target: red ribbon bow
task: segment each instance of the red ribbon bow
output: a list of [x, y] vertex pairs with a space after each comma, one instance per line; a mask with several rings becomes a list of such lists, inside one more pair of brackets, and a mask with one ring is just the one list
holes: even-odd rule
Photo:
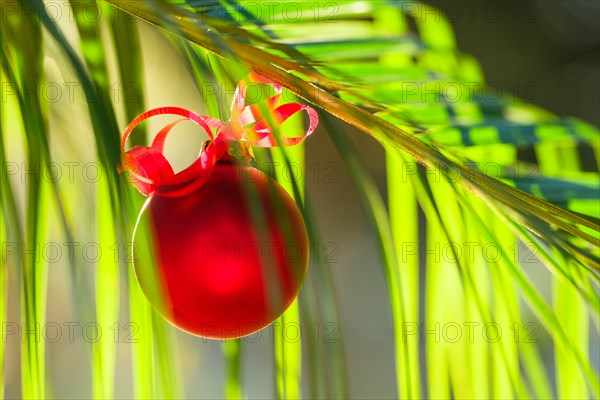
[[[119, 173], [128, 171], [134, 179], [132, 183], [144, 195], [152, 194], [160, 187], [168, 186], [174, 189], [159, 192], [165, 196], [178, 196], [194, 190], [207, 180], [216, 164], [225, 154], [234, 141], [243, 142], [248, 145], [263, 147], [292, 146], [302, 141], [315, 130], [318, 123], [318, 115], [313, 108], [297, 103], [287, 103], [277, 106], [282, 93], [282, 86], [256, 73], [249, 75], [250, 81], [267, 84], [273, 87], [276, 93], [261, 104], [245, 105], [246, 91], [248, 86], [244, 80], [237, 85], [231, 110], [231, 119], [226, 122], [207, 116], [201, 116], [190, 110], [178, 107], [160, 107], [145, 112], [134, 119], [124, 131], [121, 143], [121, 164]], [[201, 152], [197, 160], [184, 170], [176, 174], [162, 154], [166, 137], [175, 125], [185, 120], [191, 120], [201, 127], [208, 135], [211, 140], [209, 145]], [[137, 125], [150, 117], [163, 114], [179, 115], [185, 117], [168, 124], [159, 131], [150, 147], [137, 146], [126, 152], [124, 150], [127, 139]], [[300, 111], [306, 111], [309, 117], [309, 127], [303, 136], [297, 137], [276, 136], [272, 129], [279, 126], [290, 117]], [[268, 117], [263, 116], [262, 110], [268, 110]]]

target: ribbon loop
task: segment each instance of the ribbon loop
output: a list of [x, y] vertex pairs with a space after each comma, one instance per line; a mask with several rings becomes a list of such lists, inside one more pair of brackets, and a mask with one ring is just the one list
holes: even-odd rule
[[[189, 110], [178, 107], [160, 107], [144, 112], [133, 120], [125, 129], [121, 142], [121, 165], [118, 169], [119, 173], [127, 171], [132, 179], [132, 183], [142, 194], [147, 195], [151, 194], [166, 183], [173, 184], [182, 183], [199, 172], [200, 166], [197, 161], [183, 171], [177, 174], [174, 173], [171, 166], [162, 154], [163, 149], [166, 138], [174, 126], [183, 121], [190, 120], [194, 122], [202, 128], [213, 141], [215, 136], [203, 117]], [[157, 115], [177, 115], [185, 117], [168, 124], [159, 131], [150, 147], [137, 146], [126, 152], [124, 151], [127, 140], [137, 125], [149, 118]]]
[[302, 105], [298, 103], [287, 103], [278, 107], [271, 111], [270, 119], [279, 126], [284, 123], [287, 119], [299, 112], [306, 111], [309, 117], [309, 127], [303, 136], [297, 137], [291, 137], [280, 135], [276, 135], [270, 127], [270, 122], [268, 118], [262, 118], [250, 129], [245, 131], [244, 136], [244, 140], [248, 141], [251, 145], [258, 147], [277, 147], [281, 145], [286, 146], [292, 146], [301, 142], [316, 129], [318, 122], [318, 116], [315, 110], [310, 107]]
[[121, 152], [123, 155], [126, 142], [128, 138], [136, 127], [145, 120], [153, 116], [160, 115], [179, 115], [185, 117], [184, 120], [192, 120], [202, 128], [212, 140], [214, 136], [209, 126], [205, 120], [206, 117], [201, 116], [188, 109], [177, 107], [161, 107], [159, 108], [152, 109], [141, 114], [131, 121], [124, 131], [121, 142]]

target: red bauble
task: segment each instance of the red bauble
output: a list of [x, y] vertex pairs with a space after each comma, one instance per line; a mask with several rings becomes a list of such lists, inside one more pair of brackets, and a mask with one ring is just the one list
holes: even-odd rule
[[134, 262], [136, 276], [145, 295], [156, 309], [168, 320], [181, 329], [198, 336], [217, 339], [231, 339], [251, 334], [269, 325], [287, 309], [298, 294], [306, 272], [308, 261], [308, 236], [302, 216], [294, 201], [279, 184], [255, 168], [234, 163], [220, 162], [215, 167], [207, 181], [193, 192], [177, 196], [163, 196], [160, 189], [149, 198], [140, 214], [133, 238], [138, 247]]
[[[318, 115], [314, 109], [298, 103], [278, 104], [283, 87], [256, 73], [250, 73], [250, 81], [271, 85], [276, 93], [261, 104], [245, 105], [246, 86], [243, 81], [238, 84], [232, 105], [230, 120], [226, 122], [179, 107], [161, 107], [149, 110], [134, 118], [124, 131], [121, 141], [121, 164], [117, 171], [128, 172], [135, 187], [144, 195], [151, 195], [141, 211], [134, 233], [134, 240], [137, 245], [133, 260], [136, 276], [144, 294], [158, 311], [176, 326], [190, 333], [207, 338], [228, 339], [249, 335], [270, 324], [286, 310], [296, 297], [306, 273], [308, 261], [308, 237], [302, 216], [293, 200], [281, 186], [267, 176], [244, 163], [252, 154], [251, 147], [292, 146], [299, 143], [314, 131], [318, 123]], [[181, 172], [175, 173], [162, 153], [167, 135], [176, 124], [185, 120], [194, 121], [210, 138], [197, 160]], [[125, 143], [135, 127], [147, 118], [165, 114], [184, 117], [165, 126], [157, 133], [150, 147], [137, 146], [125, 152]], [[297, 112], [307, 112], [310, 124], [303, 136], [292, 137], [276, 134], [275, 129]]]

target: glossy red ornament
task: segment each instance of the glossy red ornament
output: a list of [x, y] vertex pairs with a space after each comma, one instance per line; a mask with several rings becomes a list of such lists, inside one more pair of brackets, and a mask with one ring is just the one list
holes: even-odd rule
[[149, 300], [162, 315], [179, 328], [196, 335], [211, 338], [235, 338], [250, 334], [270, 324], [286, 310], [298, 294], [306, 272], [308, 260], [308, 241], [306, 229], [301, 213], [293, 200], [279, 184], [255, 168], [235, 164], [217, 163], [208, 181], [194, 191], [183, 196], [170, 197], [153, 195], [141, 211], [133, 242], [144, 243], [138, 235], [139, 229], [146, 229], [153, 234], [157, 270], [153, 270], [152, 260], [139, 259], [134, 263], [136, 275], [142, 289]]
[[[139, 116], [127, 127], [122, 140], [122, 164], [119, 171], [128, 171], [139, 191], [149, 197], [140, 213], [133, 235], [137, 250], [134, 259], [135, 274], [142, 290], [153, 306], [168, 320], [181, 329], [198, 336], [216, 339], [229, 339], [249, 335], [270, 324], [288, 308], [298, 294], [307, 270], [308, 258], [308, 240], [306, 228], [300, 211], [291, 197], [277, 182], [248, 164], [252, 153], [251, 146], [272, 147], [278, 145], [295, 145], [315, 129], [318, 121], [316, 113], [309, 107], [294, 103], [276, 106], [282, 87], [254, 74], [255, 81], [269, 84], [276, 89], [276, 95], [266, 101], [262, 107], [244, 105], [245, 89], [239, 84], [233, 103], [231, 121], [224, 122], [177, 107], [167, 107], [151, 110]], [[185, 119], [195, 121], [211, 138], [196, 161], [184, 171], [175, 174], [162, 153], [164, 142], [172, 126]], [[145, 119], [157, 114], [173, 114], [185, 117], [164, 127], [157, 135], [151, 147], [135, 147], [125, 152], [125, 142], [135, 126]], [[299, 111], [306, 111], [310, 119], [310, 128], [301, 138], [275, 137], [271, 128]], [[269, 112], [268, 122], [260, 114], [265, 107]]]

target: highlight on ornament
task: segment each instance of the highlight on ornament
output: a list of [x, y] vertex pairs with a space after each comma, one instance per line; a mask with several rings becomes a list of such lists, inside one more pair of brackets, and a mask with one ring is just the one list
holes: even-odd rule
[[[318, 123], [317, 112], [310, 107], [297, 103], [278, 104], [283, 87], [253, 72], [248, 82], [264, 83], [272, 87], [276, 93], [262, 103], [246, 105], [246, 81], [238, 83], [231, 109], [231, 118], [226, 122], [179, 107], [163, 107], [150, 110], [136, 117], [125, 129], [122, 139], [120, 172], [128, 172], [135, 187], [148, 198], [140, 212], [133, 239], [139, 251], [133, 263], [137, 280], [146, 297], [160, 314], [178, 328], [201, 337], [217, 339], [231, 339], [249, 335], [269, 325], [289, 307], [297, 296], [307, 271], [309, 246], [307, 232], [302, 214], [292, 197], [274, 180], [253, 166], [253, 147], [291, 146], [300, 142], [313, 132]], [[195, 122], [208, 136], [197, 159], [187, 168], [176, 174], [163, 153], [165, 140], [174, 126], [187, 119]], [[151, 145], [147, 147], [137, 146], [125, 151], [126, 141], [136, 126], [147, 118], [165, 114], [184, 117], [168, 124], [157, 133]], [[302, 111], [308, 114], [309, 126], [302, 137], [289, 137], [278, 134], [278, 127], [291, 116]]]

